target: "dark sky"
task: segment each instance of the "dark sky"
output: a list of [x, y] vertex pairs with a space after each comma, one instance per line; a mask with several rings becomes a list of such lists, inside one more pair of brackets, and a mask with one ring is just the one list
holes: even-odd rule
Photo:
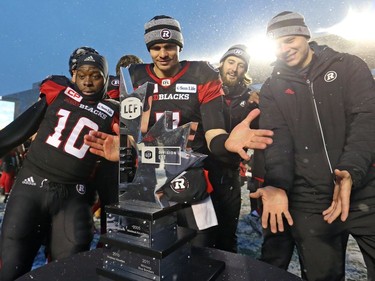
[[[350, 7], [357, 9], [368, 7], [374, 9], [374, 0], [309, 0], [284, 1], [276, 0], [203, 0], [197, 1], [175, 0], [171, 1], [159, 0], [113, 0], [109, 1], [95, 0], [79, 0], [73, 1], [53, 0], [24, 1], [20, 0], [0, 0], [0, 65], [2, 69], [0, 73], [0, 96], [9, 94], [31, 88], [32, 83], [42, 80], [49, 74], [69, 75], [68, 68], [68, 57], [75, 48], [85, 45], [91, 46], [107, 57], [111, 73], [114, 73], [116, 61], [124, 54], [134, 54], [140, 57], [146, 62], [150, 61], [143, 39], [144, 23], [156, 15], [164, 14], [174, 17], [180, 21], [185, 41], [185, 46], [181, 54], [180, 59], [205, 59], [214, 63], [231, 45], [239, 43], [255, 45], [259, 34], [264, 34], [267, 22], [277, 13], [287, 10], [297, 11], [305, 15], [307, 23], [313, 32], [321, 28], [327, 28], [336, 24], [344, 19]], [[258, 54], [251, 54], [253, 59]]]

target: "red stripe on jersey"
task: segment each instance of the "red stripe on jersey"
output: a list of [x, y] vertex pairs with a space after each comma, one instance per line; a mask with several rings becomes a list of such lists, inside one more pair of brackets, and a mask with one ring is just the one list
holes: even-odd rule
[[[190, 62], [187, 62], [180, 72], [178, 72], [174, 77], [170, 77], [160, 78], [154, 75], [154, 74], [151, 69], [151, 64], [146, 65], [146, 70], [148, 74], [158, 85], [163, 87], [163, 88], [167, 88], [171, 85], [172, 85], [177, 81], [186, 73], [189, 68], [190, 64]], [[164, 79], [170, 79], [170, 84], [167, 86], [162, 86], [163, 85], [162, 80], [166, 80]]]
[[207, 83], [202, 85], [198, 85], [198, 91], [199, 95], [198, 97], [199, 101], [203, 104], [208, 102], [220, 96], [223, 96], [224, 94], [222, 87], [222, 83], [221, 81], [217, 79], [217, 80], [210, 81]]
[[57, 83], [53, 81], [49, 80], [48, 80], [44, 82], [43, 82], [40, 87], [40, 91], [41, 95], [45, 95], [46, 96], [46, 100], [48, 105], [52, 103], [56, 98], [59, 94], [60, 92], [67, 88], [67, 86], [64, 86]]

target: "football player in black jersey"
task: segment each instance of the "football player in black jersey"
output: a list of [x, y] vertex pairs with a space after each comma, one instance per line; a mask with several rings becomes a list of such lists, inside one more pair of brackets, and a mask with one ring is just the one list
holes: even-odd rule
[[109, 134], [119, 128], [113, 125], [118, 122], [118, 104], [103, 99], [108, 84], [108, 68], [106, 59], [98, 54], [88, 53], [79, 57], [76, 63], [75, 84], [60, 76], [53, 76], [42, 82], [40, 90], [40, 100], [23, 114], [0, 132], [0, 154], [12, 146], [16, 146], [37, 132], [36, 137], [30, 147], [8, 200], [1, 231], [1, 259], [0, 280], [5, 281], [13, 280], [29, 271], [32, 266], [34, 258], [42, 242], [48, 241], [49, 254], [52, 260], [64, 258], [79, 252], [88, 250], [93, 236], [93, 228], [91, 208], [94, 197], [94, 190], [86, 188], [99, 156], [89, 153], [89, 146], [84, 143], [83, 138], [90, 130], [102, 130]]
[[[247, 124], [257, 113], [253, 112], [249, 119], [238, 127], [231, 136], [227, 133], [225, 124], [222, 83], [219, 76], [219, 72], [207, 62], [199, 61], [179, 61], [179, 55], [184, 43], [179, 22], [173, 18], [161, 15], [155, 17], [145, 24], [144, 40], [153, 62], [152, 64], [141, 64], [131, 65], [129, 68], [134, 88], [138, 88], [146, 82], [156, 83], [152, 101], [152, 106], [149, 115], [148, 130], [166, 110], [173, 112], [173, 126], [177, 127], [190, 122], [197, 122], [198, 126], [194, 139], [191, 143], [191, 147], [194, 151], [209, 155], [213, 154], [224, 161], [230, 161], [237, 158], [239, 152], [244, 158], [248, 157], [243, 147], [250, 146], [258, 148], [264, 148], [273, 141], [268, 137], [273, 134], [269, 131], [251, 131]], [[185, 208], [179, 215], [179, 225], [188, 227], [197, 230], [197, 235], [192, 242], [194, 246], [213, 246], [215, 239], [212, 235], [217, 224], [216, 218], [212, 220], [206, 220], [213, 217], [201, 209], [209, 210], [214, 217], [214, 209], [207, 193], [203, 193], [201, 198], [187, 196], [194, 194], [188, 189], [179, 189], [179, 193], [173, 192], [173, 182], [163, 187], [164, 195], [171, 201], [191, 203], [192, 208]], [[203, 168], [209, 168], [210, 156], [204, 162], [204, 167], [190, 169], [179, 179], [184, 181], [183, 186], [197, 187], [206, 185]], [[95, 135], [86, 137], [86, 141], [94, 146], [92, 151], [102, 155], [108, 153], [98, 146], [99, 151], [95, 150]], [[106, 139], [106, 135], [98, 134]], [[106, 155], [110, 158], [114, 155]]]
[[[100, 207], [100, 233], [106, 233], [106, 214], [104, 206], [117, 203], [119, 194], [118, 187], [118, 164], [107, 160], [102, 157], [98, 162], [92, 179], [88, 185], [97, 191], [98, 198], [93, 207], [93, 212], [96, 212]], [[97, 50], [88, 46], [82, 46], [75, 49], [69, 57], [69, 72], [70, 72], [72, 81], [75, 81], [75, 77], [77, 62], [80, 56], [90, 53], [99, 54]], [[119, 80], [117, 76], [109, 75], [107, 90], [104, 98], [119, 100]], [[97, 247], [101, 247], [101, 243], [98, 243]]]

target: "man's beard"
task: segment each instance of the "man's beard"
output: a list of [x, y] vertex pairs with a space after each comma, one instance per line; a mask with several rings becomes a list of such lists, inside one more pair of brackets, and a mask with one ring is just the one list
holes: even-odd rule
[[234, 80], [229, 80], [225, 77], [227, 76], [222, 76], [222, 80], [224, 85], [231, 87], [232, 86], [236, 86], [238, 84], [239, 80], [238, 75], [237, 78]]
[[223, 85], [230, 87], [232, 87], [238, 85], [241, 80], [242, 79], [243, 79], [243, 75], [242, 78], [240, 77], [237, 75], [235, 80], [229, 80], [226, 78], [228, 73], [223, 73], [223, 67], [219, 68], [221, 79], [223, 83]]

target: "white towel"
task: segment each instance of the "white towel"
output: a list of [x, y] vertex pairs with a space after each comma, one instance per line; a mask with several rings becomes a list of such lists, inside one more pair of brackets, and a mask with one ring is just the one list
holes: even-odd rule
[[200, 203], [192, 204], [191, 206], [194, 216], [197, 225], [199, 230], [203, 230], [219, 224], [218, 223], [216, 215], [211, 198], [209, 195], [207, 198], [199, 202]]

